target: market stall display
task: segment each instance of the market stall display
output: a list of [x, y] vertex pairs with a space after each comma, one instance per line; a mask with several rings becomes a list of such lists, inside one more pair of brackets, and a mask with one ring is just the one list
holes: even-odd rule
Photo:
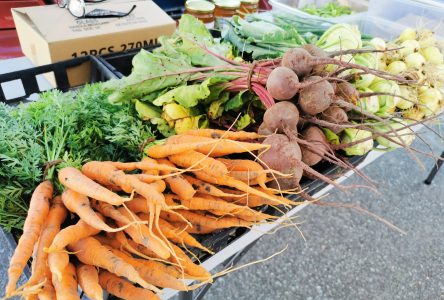
[[[155, 299], [162, 295], [161, 287], [183, 291], [195, 289], [225, 273], [211, 274], [197, 262], [203, 258], [209, 259], [220, 249], [206, 242], [206, 237], [229, 228], [290, 224], [296, 206], [316, 201], [313, 193], [303, 189], [312, 178], [342, 189], [351, 188], [340, 184], [326, 172], [325, 164], [366, 177], [357, 169], [353, 159], [363, 157], [376, 146], [386, 151], [404, 147], [411, 153], [420, 152], [410, 146], [416, 134], [413, 128], [438, 117], [442, 106], [442, 54], [432, 32], [409, 29], [392, 42], [364, 36], [353, 26], [345, 24], [293, 23], [290, 18], [277, 15], [272, 20], [253, 15], [244, 19], [233, 17], [228, 23], [222, 39], [214, 37], [202, 22], [189, 15], [183, 15], [176, 34], [158, 39], [161, 45], [151, 51], [142, 50], [133, 57], [133, 69], [127, 77], [90, 85], [65, 93], [50, 91], [41, 94], [38, 101], [16, 107], [0, 106], [2, 115], [0, 133], [5, 137], [1, 160], [9, 163], [0, 171], [4, 209], [1, 220], [4, 227], [24, 229], [11, 263], [6, 296], [22, 295], [30, 297], [67, 294], [77, 298], [77, 281], [88, 296], [100, 300], [102, 288], [121, 298], [144, 297]], [[15, 287], [18, 277], [32, 256], [32, 276], [25, 286]], [[68, 211], [72, 213], [73, 219], [65, 220]], [[256, 29], [267, 30], [260, 37]], [[369, 179], [367, 188], [374, 188]]]

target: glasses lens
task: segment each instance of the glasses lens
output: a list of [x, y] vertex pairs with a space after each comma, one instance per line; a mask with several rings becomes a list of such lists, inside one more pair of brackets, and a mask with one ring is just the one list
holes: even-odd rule
[[85, 4], [83, 0], [70, 0], [68, 6], [68, 8], [72, 15], [79, 18], [84, 16], [85, 12]]
[[67, 3], [67, 0], [57, 0], [57, 2], [58, 6], [62, 8], [66, 7]]

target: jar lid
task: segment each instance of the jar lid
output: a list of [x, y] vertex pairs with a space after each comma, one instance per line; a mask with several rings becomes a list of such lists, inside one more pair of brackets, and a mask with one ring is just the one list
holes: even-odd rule
[[259, 2], [259, 0], [241, 0], [241, 3], [248, 4], [258, 4]]
[[240, 1], [238, 0], [215, 0], [215, 3], [217, 7], [228, 9], [239, 9], [240, 7]]
[[216, 6], [212, 3], [208, 1], [202, 0], [189, 0], [185, 2], [185, 9], [191, 12], [202, 13], [210, 13], [214, 11], [215, 7]]

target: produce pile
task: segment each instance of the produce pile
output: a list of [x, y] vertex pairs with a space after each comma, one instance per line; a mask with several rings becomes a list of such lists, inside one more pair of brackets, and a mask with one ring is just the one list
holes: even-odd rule
[[[123, 299], [157, 299], [161, 287], [182, 290], [194, 289], [213, 280], [214, 276], [197, 264], [199, 251], [212, 253], [213, 249], [199, 242], [200, 236], [231, 227], [250, 227], [258, 223], [270, 222], [297, 203], [284, 197], [296, 193], [305, 200], [314, 200], [301, 189], [302, 178], [318, 179], [342, 189], [346, 188], [321, 172], [320, 164], [324, 162], [356, 173], [366, 179], [349, 161], [348, 156], [363, 156], [377, 146], [384, 151], [403, 147], [411, 153], [421, 152], [411, 146], [416, 134], [412, 127], [437, 118], [442, 108], [443, 58], [433, 33], [407, 29], [395, 42], [365, 37], [353, 25], [339, 24], [328, 27], [305, 21], [295, 22], [287, 16], [234, 18], [226, 24], [222, 39], [214, 38], [204, 25], [192, 16], [183, 15], [175, 35], [160, 38], [161, 45], [152, 52], [142, 50], [134, 57], [132, 74], [125, 78], [87, 86], [70, 93], [44, 92], [37, 102], [12, 108], [0, 105], [0, 225], [7, 229], [24, 229], [10, 265], [6, 296], [20, 295], [32, 298], [53, 299], [63, 294], [78, 300], [77, 283], [91, 299], [102, 299], [102, 289]], [[17, 279], [32, 256], [32, 278], [22, 287], [16, 288]], [[265, 206], [277, 208], [273, 214], [262, 210]], [[186, 280], [201, 281], [188, 288]]]
[[348, 15], [352, 14], [352, 11], [350, 7], [346, 5], [341, 5], [338, 3], [334, 1], [333, 1], [320, 6], [318, 6], [314, 3], [303, 6], [301, 10], [309, 14], [313, 15], [327, 18], [343, 16], [344, 15]]
[[[192, 279], [205, 283], [213, 281], [212, 275], [189, 258], [184, 251], [189, 251], [187, 247], [194, 247], [212, 254], [212, 250], [202, 245], [190, 234], [206, 234], [220, 229], [232, 227], [250, 227], [259, 222], [271, 220], [275, 217], [251, 208], [266, 205], [293, 205], [298, 204], [280, 195], [278, 191], [266, 186], [272, 175], [286, 175], [266, 168], [250, 159], [229, 159], [228, 155], [267, 150], [271, 145], [244, 140], [254, 141], [261, 137], [256, 133], [223, 131], [204, 129], [173, 136], [162, 143], [149, 147], [143, 160], [134, 162], [89, 161], [80, 168], [66, 167], [58, 170], [58, 178], [64, 190], [61, 195], [52, 197], [55, 189], [49, 179], [39, 184], [31, 197], [30, 206], [21, 237], [10, 263], [6, 296], [20, 295], [42, 299], [78, 299], [77, 284], [90, 299], [103, 299], [103, 290], [124, 299], [158, 299], [159, 288], [171, 288], [182, 291], [197, 288], [199, 284], [188, 287], [183, 280]], [[33, 257], [31, 277], [25, 285], [16, 290], [16, 284], [31, 255]], [[67, 221], [68, 211], [73, 218]], [[141, 288], [135, 287], [130, 282], [137, 283]]]

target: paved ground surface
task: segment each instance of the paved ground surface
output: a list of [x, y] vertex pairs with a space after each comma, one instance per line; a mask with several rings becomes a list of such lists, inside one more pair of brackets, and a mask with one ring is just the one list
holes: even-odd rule
[[[294, 229], [284, 229], [273, 235], [262, 238], [250, 252], [242, 259], [241, 264], [262, 258], [289, 246], [286, 252], [270, 261], [241, 270], [217, 281], [205, 299], [219, 300], [226, 299], [426, 299], [444, 299], [444, 169], [430, 187], [422, 183], [433, 163], [431, 160], [424, 160], [428, 171], [423, 171], [401, 150], [387, 154], [365, 169], [366, 174], [379, 182], [378, 188], [382, 195], [372, 194], [364, 190], [357, 190], [347, 195], [337, 191], [331, 194], [327, 201], [336, 202], [357, 203], [393, 223], [407, 232], [407, 235], [402, 235], [372, 218], [348, 209], [312, 206], [305, 209], [299, 214], [304, 223], [301, 227], [307, 240], [306, 243]], [[427, 136], [438, 153], [444, 148], [435, 138]], [[355, 176], [344, 184], [364, 183]]]
[[[364, 173], [379, 182], [379, 189], [382, 195], [373, 194], [363, 190], [356, 190], [348, 194], [341, 193], [336, 191], [331, 194], [327, 201], [336, 202], [357, 203], [390, 221], [407, 232], [407, 235], [402, 235], [378, 221], [367, 216], [348, 209], [313, 206], [301, 211], [300, 218], [305, 222], [301, 227], [307, 240], [306, 243], [294, 229], [283, 229], [272, 236], [263, 237], [252, 250], [242, 259], [243, 263], [263, 258], [288, 246], [288, 251], [270, 261], [238, 271], [218, 280], [207, 295], [205, 299], [255, 299], [395, 299], [444, 299], [444, 169], [437, 177], [432, 186], [427, 186], [422, 183], [434, 161], [426, 160], [426, 171], [421, 170], [402, 150], [387, 154], [366, 168]], [[10, 255], [7, 241], [0, 235], [0, 297], [4, 289], [7, 261]], [[444, 149], [443, 145], [429, 135], [429, 140], [439, 154]], [[363, 183], [355, 176], [344, 184]]]

